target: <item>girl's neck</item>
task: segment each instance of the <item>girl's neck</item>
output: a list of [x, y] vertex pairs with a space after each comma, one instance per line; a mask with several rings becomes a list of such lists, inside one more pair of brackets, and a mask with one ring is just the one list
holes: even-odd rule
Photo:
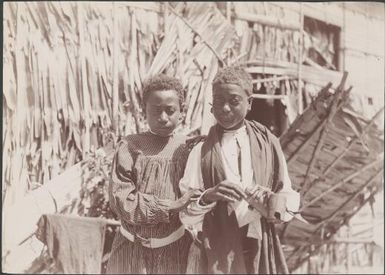
[[160, 135], [154, 132], [150, 129], [149, 130], [149, 131], [151, 134], [161, 138], [168, 138], [174, 136], [175, 132], [175, 129], [173, 132], [166, 136], [162, 135]]

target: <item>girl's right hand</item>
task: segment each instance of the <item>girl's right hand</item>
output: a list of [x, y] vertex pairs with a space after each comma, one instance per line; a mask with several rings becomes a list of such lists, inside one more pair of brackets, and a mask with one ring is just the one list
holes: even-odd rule
[[170, 207], [170, 211], [175, 212], [179, 212], [185, 208], [187, 207], [187, 205], [194, 201], [198, 199], [202, 192], [201, 190], [197, 189], [192, 189], [188, 191], [182, 196], [182, 197], [175, 201], [173, 201]]

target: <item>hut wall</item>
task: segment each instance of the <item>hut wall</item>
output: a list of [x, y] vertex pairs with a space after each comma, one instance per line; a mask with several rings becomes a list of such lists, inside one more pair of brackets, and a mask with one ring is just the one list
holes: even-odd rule
[[[382, 3], [356, 3], [348, 2], [344, 3], [328, 2], [321, 3], [302, 3], [302, 11], [303, 15], [334, 25], [340, 28], [340, 40], [339, 55], [340, 62], [339, 71], [349, 71], [348, 83], [353, 86], [352, 92], [357, 110], [362, 112], [365, 116], [370, 117], [383, 106], [384, 96], [384, 35], [385, 31], [384, 12], [383, 14], [384, 7]], [[269, 2], [260, 2], [256, 3], [248, 2], [233, 2], [235, 12], [244, 13], [250, 13], [268, 16], [284, 24], [300, 24], [301, 3]], [[298, 44], [294, 43], [294, 48], [298, 50]], [[383, 124], [383, 120], [378, 122], [378, 126]], [[297, 57], [290, 61], [297, 62]], [[274, 58], [281, 59], [276, 57], [272, 56]]]

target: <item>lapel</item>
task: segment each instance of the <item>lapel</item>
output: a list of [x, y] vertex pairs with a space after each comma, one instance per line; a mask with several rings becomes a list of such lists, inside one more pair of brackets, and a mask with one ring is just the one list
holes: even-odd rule
[[254, 175], [255, 180], [258, 181], [262, 175], [263, 171], [262, 170], [263, 163], [261, 146], [262, 147], [255, 129], [254, 128], [249, 121], [245, 120], [246, 130], [249, 138], [251, 154], [251, 159]]

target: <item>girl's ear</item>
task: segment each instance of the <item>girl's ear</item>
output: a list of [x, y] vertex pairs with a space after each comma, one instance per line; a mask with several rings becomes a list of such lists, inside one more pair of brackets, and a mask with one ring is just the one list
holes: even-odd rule
[[146, 121], [147, 120], [146, 107], [146, 106], [144, 103], [142, 106], [142, 111], [143, 117]]

